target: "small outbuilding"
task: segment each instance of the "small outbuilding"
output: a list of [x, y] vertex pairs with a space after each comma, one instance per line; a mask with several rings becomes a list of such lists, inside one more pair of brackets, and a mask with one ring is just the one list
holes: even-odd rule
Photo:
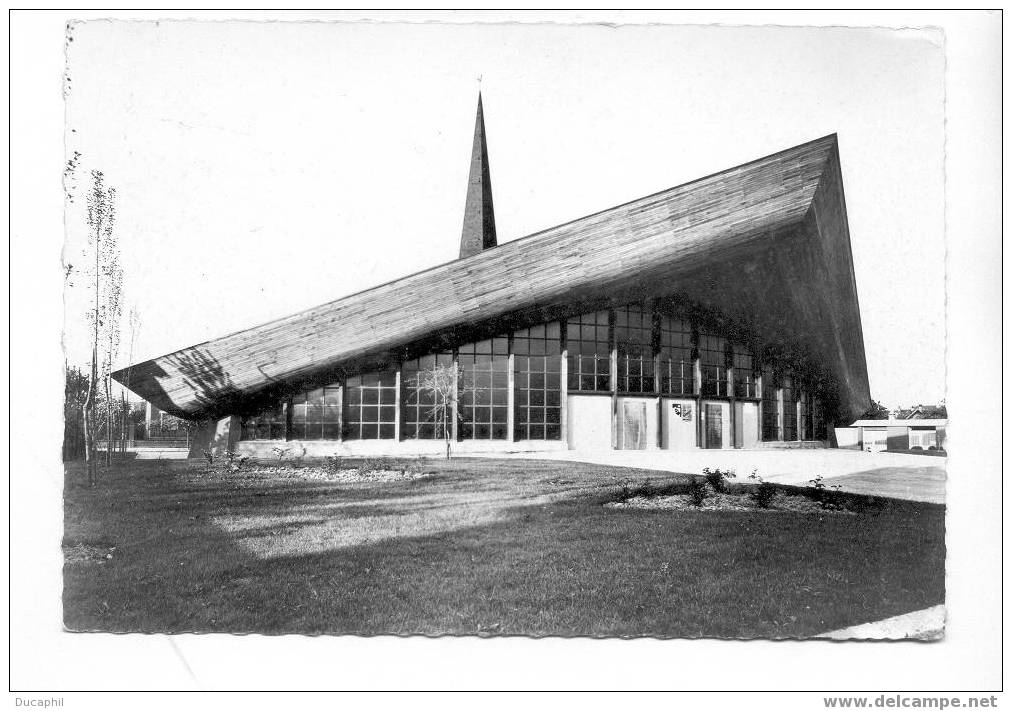
[[838, 446], [845, 449], [858, 449], [871, 452], [888, 451], [944, 451], [945, 436], [947, 419], [916, 419], [904, 420], [892, 419], [880, 420], [868, 419], [856, 421], [848, 427], [839, 427], [835, 429]]

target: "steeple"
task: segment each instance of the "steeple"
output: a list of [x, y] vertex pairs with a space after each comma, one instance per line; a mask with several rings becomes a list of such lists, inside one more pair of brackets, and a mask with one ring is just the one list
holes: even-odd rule
[[467, 188], [463, 225], [460, 246], [460, 258], [474, 255], [497, 244], [492, 194], [481, 96], [479, 92], [469, 177]]

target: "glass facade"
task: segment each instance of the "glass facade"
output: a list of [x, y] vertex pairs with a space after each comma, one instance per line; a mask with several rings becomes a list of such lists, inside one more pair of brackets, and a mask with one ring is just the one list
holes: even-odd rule
[[286, 435], [286, 424], [285, 403], [281, 402], [272, 407], [253, 416], [243, 417], [241, 421], [241, 433], [240, 438], [244, 440], [264, 439], [271, 440], [284, 440]]
[[653, 320], [651, 308], [640, 305], [631, 305], [615, 309], [615, 338], [617, 354], [618, 391], [625, 393], [654, 393], [653, 338]]
[[[563, 436], [563, 392], [574, 393], [611, 393], [611, 348], [616, 354], [616, 391], [623, 394], [660, 394], [679, 397], [728, 397], [762, 400], [761, 440], [825, 440], [824, 414], [818, 401], [788, 377], [774, 377], [773, 366], [763, 366], [760, 379], [751, 350], [714, 333], [697, 332], [687, 319], [654, 312], [650, 306], [638, 303], [539, 324], [492, 338], [404, 361], [398, 369], [365, 373], [292, 396], [259, 413], [241, 418], [241, 440], [370, 440], [374, 439], [441, 440], [454, 430], [452, 402], [456, 398], [457, 440], [560, 441]], [[562, 348], [567, 352], [568, 383], [562, 383]]]
[[765, 366], [762, 370], [762, 441], [776, 441], [779, 437], [780, 428], [779, 405], [777, 394], [777, 385], [772, 370]]
[[346, 382], [344, 391], [345, 405], [344, 410], [343, 437], [350, 440], [369, 439], [394, 439], [396, 435], [396, 375], [392, 370], [351, 377]]
[[692, 326], [685, 320], [662, 315], [660, 322], [660, 364], [661, 378], [660, 389], [661, 393], [671, 395], [694, 395], [694, 364], [692, 358]]
[[754, 362], [751, 352], [736, 346], [734, 350], [733, 363], [734, 395], [738, 398], [758, 398], [754, 368]]
[[453, 353], [443, 352], [404, 362], [402, 366], [401, 387], [401, 439], [444, 439], [447, 431], [451, 431], [452, 403]]
[[512, 344], [514, 363], [514, 440], [561, 440], [561, 354], [560, 325], [557, 321], [514, 332]]
[[728, 395], [727, 382], [727, 361], [726, 350], [727, 342], [725, 338], [707, 333], [699, 333], [699, 352], [701, 375], [701, 392], [704, 397], [723, 397]]
[[508, 338], [498, 337], [466, 345], [459, 348], [458, 359], [460, 370], [458, 402], [460, 439], [508, 439], [509, 367]]
[[291, 439], [305, 440], [326, 439], [336, 439], [340, 436], [341, 418], [341, 390], [339, 385], [335, 384], [296, 395], [292, 400]]
[[567, 323], [568, 387], [569, 391], [610, 391], [610, 356], [609, 311], [600, 311], [570, 318]]
[[794, 441], [798, 439], [798, 417], [797, 413], [798, 409], [799, 392], [796, 386], [790, 377], [785, 377], [782, 382], [783, 404], [783, 439], [786, 441]]

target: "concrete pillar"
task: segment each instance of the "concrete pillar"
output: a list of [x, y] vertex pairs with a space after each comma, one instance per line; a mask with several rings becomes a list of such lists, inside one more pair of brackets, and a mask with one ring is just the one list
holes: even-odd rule
[[401, 420], [402, 416], [401, 407], [401, 398], [402, 368], [399, 362], [395, 369], [395, 428], [394, 441], [401, 441]]
[[617, 402], [618, 398], [617, 394], [618, 378], [618, 361], [617, 350], [614, 346], [614, 338], [612, 338], [612, 347], [610, 353], [610, 360], [609, 375], [611, 395], [611, 449], [618, 449], [618, 432], [619, 422]]
[[[561, 353], [560, 370], [560, 436], [563, 448], [569, 449], [568, 426], [568, 349], [564, 346]], [[563, 329], [566, 325], [563, 321]]]
[[459, 373], [459, 364], [458, 351], [454, 349], [452, 355], [452, 373], [453, 387], [450, 411], [450, 437], [453, 442], [459, 441], [459, 433], [458, 428], [459, 412], [458, 401], [459, 391], [458, 387]]
[[222, 456], [228, 451], [232, 451], [241, 434], [241, 421], [239, 417], [234, 415], [221, 418], [201, 421], [197, 428], [190, 446], [189, 458], [202, 458], [205, 451], [209, 451], [216, 457]]
[[507, 441], [511, 443], [515, 441], [515, 374], [514, 369], [515, 363], [515, 359], [513, 351], [513, 337], [511, 333], [509, 337], [508, 374], [507, 415]]
[[784, 434], [784, 405], [783, 388], [779, 386], [776, 390], [777, 396], [777, 413], [778, 417], [777, 428], [777, 440], [782, 442], [785, 439]]

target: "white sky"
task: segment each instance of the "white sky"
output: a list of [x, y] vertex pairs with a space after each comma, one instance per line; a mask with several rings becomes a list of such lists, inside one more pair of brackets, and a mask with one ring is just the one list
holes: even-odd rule
[[[814, 28], [650, 27], [220, 22], [92, 22], [76, 25], [69, 45], [68, 152], [81, 151], [83, 171], [98, 167], [117, 190], [125, 292], [144, 320], [133, 358], [138, 361], [294, 312], [457, 257], [479, 74], [482, 84], [499, 242], [505, 241], [834, 132], [839, 138], [872, 396], [890, 406], [944, 398], [945, 302], [943, 63], [940, 35], [929, 32]], [[87, 352], [75, 295], [68, 297], [67, 351], [70, 362], [86, 362]], [[74, 262], [82, 236], [80, 212], [69, 215], [67, 260]]]

